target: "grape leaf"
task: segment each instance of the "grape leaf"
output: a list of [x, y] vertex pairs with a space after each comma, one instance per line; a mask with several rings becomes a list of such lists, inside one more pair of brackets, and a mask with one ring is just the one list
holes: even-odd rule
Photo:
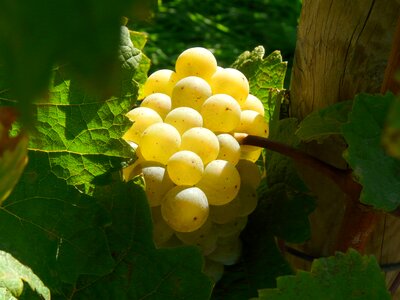
[[143, 190], [132, 182], [124, 183], [117, 181], [109, 185], [97, 187], [94, 195], [110, 213], [112, 220], [111, 225], [106, 228], [106, 232], [109, 242], [110, 250], [118, 263], [110, 274], [94, 280], [95, 284], [87, 285], [87, 278], [80, 281], [77, 286], [78, 292], [73, 296], [79, 299], [158, 299], [162, 300], [175, 299], [209, 299], [212, 285], [208, 277], [201, 272], [202, 260], [199, 250], [194, 247], [182, 247], [167, 249], [156, 249], [152, 240], [150, 210]]
[[343, 135], [348, 145], [344, 155], [345, 159], [353, 170], [353, 174], [363, 187], [359, 201], [363, 203], [385, 211], [391, 211], [397, 208], [400, 204], [400, 161], [386, 154], [381, 144], [381, 138], [386, 117], [395, 98], [392, 94], [389, 93], [384, 96], [380, 95], [375, 95], [361, 94], [355, 97], [352, 113], [351, 111], [348, 123], [342, 126]]
[[231, 66], [241, 71], [248, 78], [250, 86], [250, 92], [262, 101], [266, 112], [265, 116], [268, 121], [272, 115], [275, 104], [277, 99], [283, 100], [284, 92], [283, 87], [287, 66], [287, 62], [282, 62], [282, 57], [279, 51], [274, 51], [264, 59], [265, 49], [261, 46], [259, 46], [250, 52], [246, 51], [238, 57], [238, 59]]
[[155, 1], [121, 0], [114, 1], [100, 0], [92, 2], [85, 1], [21, 0], [0, 2], [0, 64], [4, 65], [7, 82], [12, 91], [11, 99], [17, 99], [25, 121], [32, 115], [31, 106], [32, 101], [44, 96], [48, 90], [52, 69], [55, 64], [65, 64], [72, 73], [74, 78], [79, 78], [83, 85], [93, 93], [107, 97], [114, 91], [118, 89], [118, 81], [119, 65], [117, 56], [121, 18], [124, 14], [128, 18], [138, 18], [137, 12], [143, 12], [153, 6]]
[[[46, 300], [50, 300], [50, 292], [48, 288], [44, 285], [40, 278], [35, 275], [30, 268], [22, 264], [10, 254], [4, 251], [0, 251], [0, 289], [5, 293], [1, 296], [7, 295], [12, 299], [17, 299], [23, 292], [24, 286], [24, 282], [28, 283], [28, 284], [32, 290], [36, 291], [36, 293], [40, 295]], [[1, 299], [6, 299], [5, 297], [1, 297]]]
[[53, 294], [59, 294], [63, 289], [63, 284], [73, 284], [81, 274], [96, 274], [100, 275], [108, 273], [114, 264], [103, 228], [110, 222], [103, 208], [96, 203], [94, 199], [82, 193], [54, 175], [50, 169], [50, 164], [47, 154], [39, 151], [30, 151], [28, 165], [15, 189], [0, 209], [0, 244], [3, 250], [8, 252], [22, 263], [30, 267], [43, 281], [51, 290]]
[[388, 155], [390, 155], [400, 160], [400, 98], [396, 97], [390, 109], [385, 123], [384, 130], [382, 138], [382, 143]]
[[341, 126], [348, 121], [348, 115], [352, 109], [352, 105], [353, 101], [343, 101], [345, 102], [340, 102], [323, 109], [313, 112], [307, 116], [302, 120], [296, 133], [297, 137], [301, 140], [307, 142], [314, 140], [318, 140], [320, 142], [325, 138], [330, 135], [337, 134], [342, 134], [341, 130]]
[[391, 299], [390, 295], [386, 289], [384, 277], [374, 256], [362, 256], [354, 250], [349, 250], [346, 254], [342, 253], [338, 253], [333, 257], [317, 259], [313, 263], [310, 272], [300, 271], [294, 276], [286, 276], [277, 278], [277, 289], [265, 289], [259, 291], [259, 300], [267, 299], [272, 300], [289, 300], [296, 299], [300, 300], [305, 299], [309, 300], [330, 299], [346, 299], [350, 300], [361, 299], [365, 300], [386, 299]]
[[[131, 79], [136, 76], [145, 78], [147, 70], [140, 62], [145, 58], [141, 51], [133, 46], [127, 27], [121, 27], [121, 44], [119, 57], [121, 64], [119, 96], [107, 99], [87, 94], [78, 82], [69, 78], [69, 73], [63, 68], [59, 68], [55, 71], [50, 98], [35, 102], [35, 126], [31, 131], [29, 149], [46, 153], [50, 162], [52, 172], [72, 185], [79, 186], [81, 190], [90, 193], [93, 179], [111, 170], [119, 169], [122, 162], [135, 157], [130, 147], [121, 137], [132, 123], [125, 117], [126, 112], [130, 110], [137, 97], [139, 83]], [[10, 103], [9, 98], [2, 103]], [[20, 129], [16, 127], [14, 133]]]

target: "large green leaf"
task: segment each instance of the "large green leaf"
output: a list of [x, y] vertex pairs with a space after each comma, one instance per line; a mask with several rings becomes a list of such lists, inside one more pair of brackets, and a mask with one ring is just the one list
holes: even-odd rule
[[295, 299], [300, 300], [331, 300], [343, 299], [350, 300], [370, 300], [381, 299], [379, 300], [391, 299], [390, 295], [386, 289], [384, 277], [374, 256], [362, 256], [354, 250], [349, 250], [346, 254], [338, 253], [333, 257], [319, 259], [314, 261], [312, 265], [311, 272], [300, 271], [294, 276], [286, 276], [277, 278], [277, 289], [271, 289], [259, 290], [259, 300], [291, 300]]
[[[136, 76], [143, 79], [146, 75], [148, 69], [141, 63], [149, 60], [131, 43], [129, 32], [126, 27], [121, 27], [121, 42], [119, 59], [121, 64], [121, 68], [119, 73], [120, 85], [118, 96], [107, 99], [87, 94], [78, 82], [70, 79], [69, 74], [64, 68], [58, 68], [55, 72], [50, 97], [35, 103], [35, 126], [31, 131], [29, 149], [35, 151], [46, 153], [50, 162], [52, 172], [72, 185], [79, 186], [84, 192], [90, 192], [90, 187], [94, 178], [112, 170], [120, 168], [122, 162], [134, 157], [130, 147], [121, 137], [131, 124], [125, 116], [126, 112], [129, 111], [137, 97], [139, 83], [132, 79]], [[12, 103], [11, 99], [6, 98], [1, 101], [5, 104]]]
[[162, 300], [177, 299], [209, 299], [212, 285], [210, 279], [201, 272], [203, 262], [199, 250], [194, 247], [181, 247], [170, 249], [156, 249], [152, 240], [150, 211], [143, 190], [132, 182], [124, 183], [115, 180], [112, 184], [96, 188], [95, 196], [110, 213], [112, 220], [111, 224], [106, 229], [110, 250], [117, 263], [112, 272], [105, 276], [95, 279], [95, 284], [87, 285], [89, 278], [85, 278], [78, 283], [74, 299], [132, 299], [158, 299]]
[[96, 274], [100, 275], [108, 273], [114, 264], [108, 247], [104, 228], [109, 221], [103, 208], [96, 203], [92, 198], [81, 193], [73, 186], [67, 185], [65, 181], [56, 177], [51, 171], [47, 154], [37, 151], [30, 151], [29, 156], [29, 163], [14, 191], [4, 203], [0, 210], [0, 243], [2, 250], [9, 252], [17, 259], [32, 269], [55, 294], [61, 293], [63, 283], [73, 284], [81, 274]]
[[345, 155], [345, 159], [349, 164], [357, 181], [359, 181], [363, 187], [360, 198], [361, 202], [386, 211], [391, 211], [397, 208], [400, 204], [400, 161], [386, 154], [384, 149], [381, 144], [381, 138], [386, 117], [395, 98], [393, 94], [379, 95], [373, 95], [361, 94], [356, 97], [354, 101], [353, 109], [349, 117], [349, 122], [342, 126], [343, 135], [348, 145]]
[[341, 126], [348, 121], [348, 115], [352, 108], [353, 101], [343, 101], [345, 102], [340, 102], [323, 109], [313, 112], [304, 118], [300, 124], [296, 134], [300, 140], [307, 142], [312, 140], [316, 140], [321, 141], [330, 135], [337, 134], [342, 134]]
[[239, 56], [237, 60], [233, 63], [232, 67], [236, 68], [245, 74], [249, 81], [250, 87], [250, 92], [257, 97], [263, 102], [266, 113], [267, 120], [269, 120], [273, 113], [273, 110], [278, 99], [282, 102], [284, 94], [283, 86], [287, 67], [287, 63], [282, 61], [282, 57], [279, 51], [274, 51], [264, 59], [265, 50], [262, 46], [258, 46], [254, 50], [245, 52]]
[[[9, 299], [17, 299], [23, 293], [24, 287], [24, 281], [28, 284], [33, 291], [40, 295], [46, 300], [50, 300], [50, 293], [49, 289], [45, 286], [38, 276], [35, 275], [30, 268], [22, 264], [10, 254], [4, 251], [0, 251], [0, 290], [5, 293], [0, 295], [1, 296], [8, 295]], [[6, 299], [6, 297], [1, 297], [1, 299]]]
[[121, 18], [124, 15], [130, 18], [138, 18], [137, 12], [147, 10], [142, 6], [148, 6], [156, 1], [118, 0], [114, 1], [104, 0], [93, 1], [29, 0], [0, 1], [0, 64], [4, 64], [8, 85], [12, 90], [12, 99], [19, 99], [19, 106], [23, 112], [25, 117], [31, 113], [30, 103], [47, 93], [53, 66], [57, 64], [66, 64], [68, 68], [83, 84], [87, 88], [99, 95], [109, 95], [118, 88], [118, 73], [119, 66], [117, 53], [118, 49]]

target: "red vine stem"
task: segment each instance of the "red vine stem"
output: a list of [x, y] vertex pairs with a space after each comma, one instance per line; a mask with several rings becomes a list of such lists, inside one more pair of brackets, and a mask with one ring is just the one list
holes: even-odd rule
[[271, 139], [245, 134], [236, 134], [235, 137], [241, 144], [262, 147], [289, 157], [299, 163], [310, 167], [329, 178], [345, 193], [351, 198], [358, 200], [361, 190], [361, 185], [354, 181], [351, 174], [351, 170], [345, 170], [337, 168], [302, 151], [282, 143], [270, 140]]

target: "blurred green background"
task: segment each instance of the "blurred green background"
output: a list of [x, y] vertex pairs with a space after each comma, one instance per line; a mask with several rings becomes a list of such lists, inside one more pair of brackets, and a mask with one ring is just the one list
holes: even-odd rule
[[267, 54], [275, 50], [280, 50], [285, 60], [291, 65], [295, 47], [297, 23], [299, 18], [302, 0], [221, 0], [217, 1], [209, 0], [159, 0], [158, 5], [151, 17], [145, 20], [127, 23], [129, 27], [134, 30], [147, 32], [149, 39], [144, 51], [152, 61], [151, 72], [163, 68], [172, 69], [177, 56], [184, 50], [193, 46], [200, 46], [210, 49], [215, 55], [220, 66], [227, 67], [244, 51], [251, 50], [256, 46], [263, 45]]

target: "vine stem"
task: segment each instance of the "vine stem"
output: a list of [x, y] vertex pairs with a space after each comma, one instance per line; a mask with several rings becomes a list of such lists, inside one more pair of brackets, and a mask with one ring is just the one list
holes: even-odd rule
[[258, 136], [243, 134], [245, 133], [238, 133], [234, 135], [240, 144], [262, 147], [289, 157], [296, 161], [296, 162], [310, 167], [329, 178], [345, 193], [351, 198], [358, 200], [361, 190], [361, 185], [354, 181], [351, 174], [351, 170], [345, 170], [337, 168], [302, 151], [282, 143]]

